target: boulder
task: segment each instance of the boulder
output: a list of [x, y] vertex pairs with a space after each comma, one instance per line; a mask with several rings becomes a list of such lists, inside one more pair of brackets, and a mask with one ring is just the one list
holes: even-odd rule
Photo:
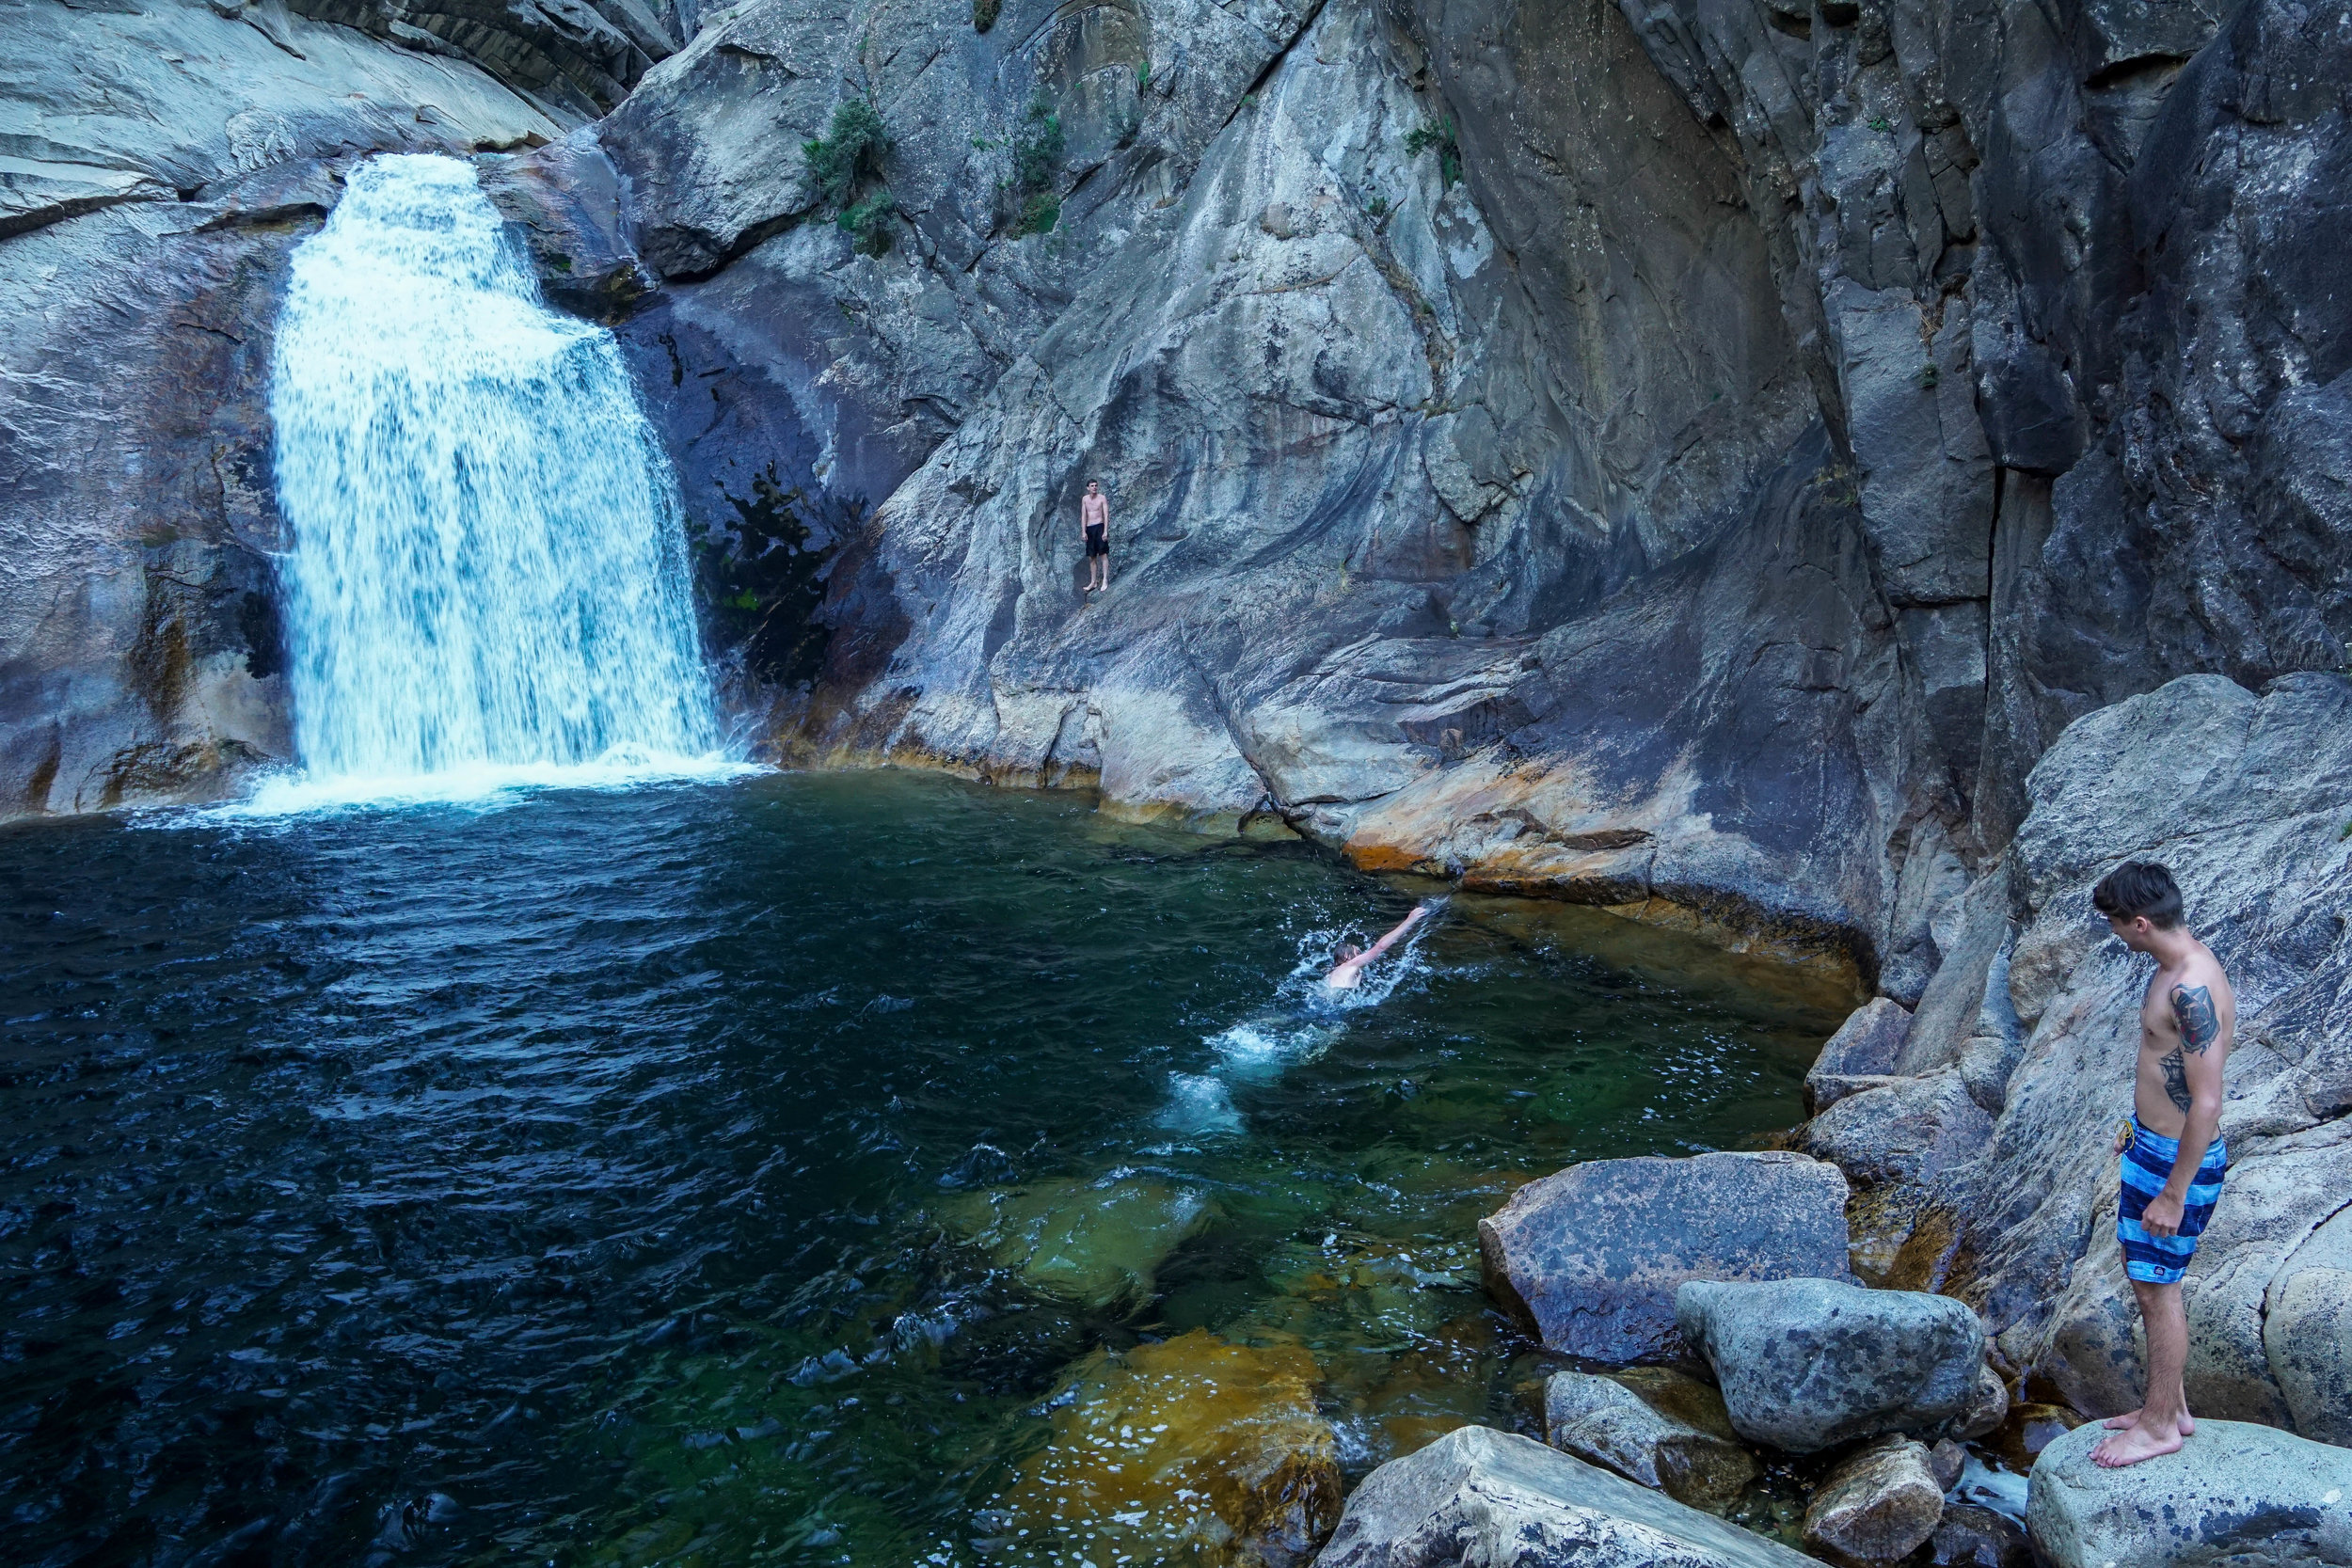
[[1936, 1440], [1928, 1452], [1927, 1465], [1940, 1494], [1949, 1494], [1958, 1483], [1965, 1468], [1967, 1454], [1959, 1443], [1949, 1438]]
[[1548, 1381], [1545, 1401], [1546, 1435], [1551, 1446], [1696, 1507], [1721, 1511], [1734, 1501], [1761, 1472], [1753, 1456], [1738, 1442], [1719, 1395], [1703, 1384], [1666, 1369], [1636, 1369], [1613, 1376], [1563, 1371]]
[[2283, 1568], [2312, 1564], [2352, 1564], [2352, 1452], [2258, 1425], [2203, 1418], [2181, 1451], [2119, 1469], [2100, 1468], [2089, 1454], [2105, 1431], [2094, 1423], [2070, 1433], [2046, 1447], [2032, 1469], [2026, 1526], [2034, 1547], [2053, 1568], [2103, 1568], [2126, 1562], [2134, 1568]]
[[1947, 1506], [1930, 1542], [1931, 1560], [1935, 1568], [2030, 1568], [2032, 1557], [2025, 1528], [2008, 1516], [1978, 1504], [1961, 1503]]
[[1167, 1341], [1089, 1357], [1066, 1382], [1056, 1401], [1053, 1434], [983, 1518], [993, 1561], [1007, 1564], [1177, 1560], [1216, 1568], [1290, 1568], [1308, 1561], [1338, 1518], [1342, 1488], [1335, 1433], [1316, 1410], [1317, 1368], [1311, 1354], [1295, 1347], [1245, 1348], [1197, 1330]]
[[1502, 1211], [1479, 1222], [1480, 1243], [1489, 1291], [1535, 1328], [1549, 1350], [1613, 1365], [1665, 1360], [1685, 1353], [1676, 1330], [1676, 1291], [1689, 1280], [1849, 1279], [1845, 1180], [1836, 1167], [1794, 1153], [1708, 1153], [1686, 1159], [1649, 1157], [1584, 1163], [1522, 1187]]
[[1844, 1087], [1854, 1080], [1880, 1078], [1891, 1074], [1912, 1023], [1912, 1013], [1896, 1001], [1882, 996], [1854, 1010], [1825, 1044], [1805, 1080], [1805, 1100], [1808, 1112], [1817, 1115], [1851, 1090]]
[[1795, 1453], [1812, 1453], [1846, 1441], [1889, 1433], [1937, 1433], [1965, 1416], [1976, 1397], [1984, 1351], [1982, 1327], [1964, 1305], [1951, 1298], [1919, 1292], [1868, 1290], [1830, 1280], [1795, 1279], [1757, 1284], [1693, 1281], [1677, 1291], [1677, 1310], [1682, 1332], [1714, 1368], [1733, 1426], [1744, 1437]]
[[1969, 1440], [1981, 1438], [2000, 1428], [2008, 1416], [2010, 1402], [2007, 1384], [1989, 1365], [1980, 1370], [1975, 1394], [1954, 1429], [1955, 1436]]
[[1826, 1474], [1804, 1513], [1804, 1534], [1807, 1544], [1835, 1561], [1855, 1565], [1878, 1565], [1900, 1561], [1929, 1541], [1943, 1513], [1944, 1490], [1930, 1468], [1928, 1448], [1915, 1441], [1888, 1435], [1875, 1440], [1841, 1460]]
[[1527, 1438], [1481, 1427], [1464, 1427], [1413, 1454], [1380, 1466], [1355, 1492], [1315, 1568], [1804, 1568], [1810, 1559]]
[[1853, 1181], [1925, 1185], [1948, 1168], [1980, 1154], [1990, 1137], [1993, 1120], [1976, 1101], [1959, 1071], [1946, 1071], [1923, 1078], [1898, 1078], [1860, 1084], [1805, 1126], [1802, 1145], [1813, 1157], [1836, 1163]]
[[2269, 1285], [2262, 1328], [2266, 1356], [2298, 1432], [2323, 1442], [2352, 1447], [2352, 1207], [2340, 1210], [2295, 1251]]
[[1212, 1207], [1200, 1194], [1143, 1177], [1094, 1181], [1057, 1178], [1020, 1187], [970, 1194], [946, 1201], [942, 1211], [949, 1227], [1041, 1295], [1092, 1309], [1134, 1308], [1152, 1297], [1157, 1266], [1177, 1247], [1209, 1225]]

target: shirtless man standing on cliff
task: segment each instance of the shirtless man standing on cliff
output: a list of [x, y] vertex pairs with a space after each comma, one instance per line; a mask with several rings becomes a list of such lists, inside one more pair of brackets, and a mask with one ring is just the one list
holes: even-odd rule
[[2101, 1466], [2120, 1467], [2178, 1450], [2196, 1426], [2186, 1408], [2184, 1382], [2187, 1335], [2180, 1281], [2220, 1194], [2227, 1165], [2227, 1148], [2218, 1135], [2225, 1060], [2233, 1043], [2235, 996], [2215, 955], [2185, 927], [2182, 895], [2164, 865], [2134, 862], [2120, 866], [2094, 888], [2093, 905], [2126, 946], [2155, 958], [2158, 968], [2143, 995], [2133, 1118], [2118, 1131], [2122, 1185], [2118, 1234], [2145, 1327], [2148, 1374], [2142, 1408], [2105, 1422], [2111, 1432], [2091, 1449]]
[[1107, 540], [1108, 507], [1106, 497], [1103, 496], [1097, 481], [1089, 480], [1081, 503], [1081, 522], [1084, 546], [1089, 575], [1086, 592], [1106, 591], [1109, 584], [1109, 549]]

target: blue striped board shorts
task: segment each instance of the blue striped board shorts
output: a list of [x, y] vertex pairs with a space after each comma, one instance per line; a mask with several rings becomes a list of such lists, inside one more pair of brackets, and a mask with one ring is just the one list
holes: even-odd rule
[[2118, 1234], [2130, 1279], [2146, 1283], [2173, 1285], [2181, 1280], [2222, 1189], [2227, 1167], [2227, 1145], [2217, 1134], [2188, 1188], [2179, 1232], [2171, 1237], [2153, 1237], [2139, 1223], [2148, 1203], [2161, 1193], [2180, 1154], [2178, 1140], [2152, 1132], [2134, 1117], [2130, 1145], [2122, 1155]]

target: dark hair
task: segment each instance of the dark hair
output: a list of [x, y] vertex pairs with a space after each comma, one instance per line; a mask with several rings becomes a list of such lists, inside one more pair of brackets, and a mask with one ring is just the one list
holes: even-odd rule
[[1360, 956], [1365, 949], [1352, 943], [1342, 943], [1337, 952], [1337, 961], [1341, 963], [1348, 962]]
[[2181, 893], [2168, 868], [2155, 863], [2127, 862], [2104, 878], [2091, 892], [2094, 907], [2105, 916], [2127, 920], [2144, 915], [2157, 928], [2171, 929], [2183, 924], [2184, 904]]

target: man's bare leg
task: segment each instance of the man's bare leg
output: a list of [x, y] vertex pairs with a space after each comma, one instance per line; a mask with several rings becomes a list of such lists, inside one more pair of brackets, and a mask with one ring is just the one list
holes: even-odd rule
[[2180, 1449], [2187, 1418], [2183, 1380], [2188, 1340], [2180, 1285], [2155, 1285], [2136, 1280], [2132, 1283], [2146, 1331], [2148, 1364], [2147, 1395], [2132, 1424], [2114, 1430], [2090, 1450], [2093, 1461], [2104, 1467], [2121, 1467]]

